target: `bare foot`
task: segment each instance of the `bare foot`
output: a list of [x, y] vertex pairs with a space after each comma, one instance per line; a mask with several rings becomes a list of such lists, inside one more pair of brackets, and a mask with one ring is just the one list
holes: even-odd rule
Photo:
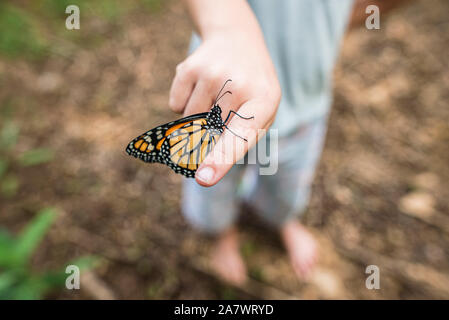
[[317, 244], [314, 238], [305, 227], [298, 222], [293, 220], [285, 224], [281, 229], [281, 236], [289, 256], [293, 268], [299, 279], [307, 279], [316, 263], [317, 259]]
[[233, 285], [240, 286], [244, 284], [247, 278], [247, 271], [239, 250], [238, 235], [236, 229], [231, 229], [219, 235], [211, 252], [211, 265], [214, 270], [223, 280]]

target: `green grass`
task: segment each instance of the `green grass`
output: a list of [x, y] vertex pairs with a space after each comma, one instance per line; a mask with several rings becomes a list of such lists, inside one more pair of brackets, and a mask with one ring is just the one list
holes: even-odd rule
[[20, 183], [18, 177], [12, 174], [10, 174], [3, 177], [0, 184], [0, 189], [2, 196], [6, 198], [10, 198], [17, 194], [19, 187]]
[[226, 286], [226, 287], [221, 288], [220, 293], [220, 295], [221, 299], [226, 300], [234, 300], [238, 298], [238, 295], [236, 291], [231, 287]]
[[11, 149], [12, 147], [16, 145], [20, 129], [19, 128], [15, 122], [11, 121], [6, 121], [2, 127], [0, 131], [0, 149], [7, 150]]
[[[33, 220], [16, 236], [11, 235], [7, 230], [0, 229], [0, 299], [38, 299], [42, 298], [49, 292], [54, 289], [63, 288], [67, 277], [65, 270], [47, 271], [39, 273], [33, 271], [30, 266], [30, 259], [57, 216], [56, 210], [52, 208], [45, 208], [36, 214]], [[77, 266], [81, 269], [89, 268], [94, 266], [96, 259], [93, 257], [84, 257], [75, 261], [68, 263]]]
[[[52, 208], [45, 208], [37, 213], [31, 222], [30, 221], [16, 237], [0, 227], [0, 299], [40, 299], [53, 289], [63, 289], [68, 274], [65, 273], [65, 267], [55, 271], [35, 272], [30, 265], [30, 260], [44, 237], [57, 216], [56, 210]], [[0, 201], [14, 197], [21, 189], [20, 171], [27, 167], [38, 166], [50, 162], [53, 158], [53, 150], [44, 147], [32, 148], [23, 152], [17, 152], [17, 146], [20, 142], [20, 128], [14, 116], [14, 110], [10, 108], [12, 104], [2, 104], [0, 122]], [[77, 265], [80, 269], [92, 267], [95, 260], [90, 257], [85, 257], [67, 264]]]
[[0, 195], [5, 198], [9, 198], [13, 197], [18, 193], [20, 186], [19, 170], [22, 168], [41, 165], [52, 161], [54, 154], [53, 150], [41, 147], [30, 149], [21, 153], [15, 152], [15, 148], [18, 143], [20, 136], [20, 128], [15, 121], [12, 120], [12, 116], [10, 113], [0, 124]]
[[19, 56], [23, 56], [29, 58], [38, 58], [45, 54], [46, 46], [44, 39], [36, 30], [33, 19], [23, 10], [7, 3], [1, 2], [0, 5], [0, 53], [5, 56], [11, 58]]
[[251, 278], [261, 282], [265, 280], [265, 276], [262, 268], [258, 266], [254, 266], [250, 267], [248, 272], [250, 277]]
[[20, 164], [25, 167], [30, 166], [38, 165], [49, 162], [53, 159], [53, 155], [54, 155], [52, 150], [47, 148], [37, 148], [25, 152], [20, 155], [19, 159], [18, 159]]
[[[102, 25], [110, 26], [120, 24], [125, 16], [134, 11], [143, 11], [149, 13], [158, 13], [163, 6], [163, 0], [130, 0], [126, 1], [114, 0], [35, 0], [25, 6], [18, 4], [12, 0], [2, 0], [0, 4], [0, 56], [12, 58], [39, 59], [58, 52], [66, 52], [67, 42], [79, 46], [83, 46], [87, 43], [98, 43], [98, 39], [107, 39], [103, 35], [89, 29], [93, 20], [100, 20]], [[80, 30], [66, 30], [65, 25], [65, 20], [68, 16], [65, 11], [68, 5], [77, 5], [80, 10]]]
[[247, 260], [251, 258], [257, 250], [257, 246], [254, 241], [250, 240], [252, 239], [247, 239], [242, 243], [241, 248], [241, 252], [243, 257]]
[[141, 0], [143, 4], [150, 12], [155, 13], [159, 12], [162, 8], [162, 0]]

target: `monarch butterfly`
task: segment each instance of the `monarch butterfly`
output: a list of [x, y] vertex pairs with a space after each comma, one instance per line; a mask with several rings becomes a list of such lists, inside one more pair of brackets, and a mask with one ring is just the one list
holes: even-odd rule
[[168, 166], [177, 173], [184, 175], [186, 177], [194, 177], [197, 169], [206, 156], [211, 152], [219, 137], [223, 132], [225, 127], [235, 135], [246, 141], [246, 140], [233, 132], [228, 128], [226, 124], [232, 112], [246, 121], [255, 117], [244, 117], [232, 110], [229, 112], [225, 121], [223, 121], [221, 115], [222, 111], [217, 102], [227, 93], [232, 94], [229, 90], [220, 95], [226, 84], [232, 80], [227, 80], [219, 92], [210, 111], [193, 115], [167, 123], [152, 129], [142, 134], [130, 142], [125, 151], [130, 155], [140, 159], [145, 162], [154, 163], [161, 163]]

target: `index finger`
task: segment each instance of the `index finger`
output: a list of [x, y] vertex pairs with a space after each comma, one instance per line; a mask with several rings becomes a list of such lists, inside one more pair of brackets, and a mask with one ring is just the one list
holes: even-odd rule
[[249, 120], [234, 116], [229, 123], [212, 151], [206, 158], [197, 170], [195, 177], [197, 182], [201, 185], [206, 187], [215, 185], [232, 167], [237, 161], [244, 157], [248, 150], [255, 145], [260, 137], [258, 134], [259, 130], [268, 128], [271, 124], [274, 116], [266, 110], [271, 110], [270, 106], [267, 106], [267, 102], [263, 102], [254, 98], [243, 104], [238, 111], [238, 114], [244, 117], [255, 117]]

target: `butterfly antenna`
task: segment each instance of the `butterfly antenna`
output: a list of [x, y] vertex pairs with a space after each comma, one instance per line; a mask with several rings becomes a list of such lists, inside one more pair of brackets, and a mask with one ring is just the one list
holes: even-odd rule
[[225, 92], [217, 99], [215, 101], [214, 105], [216, 105], [219, 100], [225, 95], [229, 93], [229, 94], [233, 94], [232, 93], [231, 91], [227, 91]]
[[232, 81], [233, 80], [229, 79], [227, 80], [226, 80], [222, 87], [217, 95], [216, 100], [215, 98], [214, 106], [218, 100], [220, 95], [222, 91], [226, 85], [227, 83]]
[[242, 139], [247, 142], [248, 140], [242, 137], [234, 132], [226, 125], [225, 124], [225, 128], [235, 135], [236, 136]]

